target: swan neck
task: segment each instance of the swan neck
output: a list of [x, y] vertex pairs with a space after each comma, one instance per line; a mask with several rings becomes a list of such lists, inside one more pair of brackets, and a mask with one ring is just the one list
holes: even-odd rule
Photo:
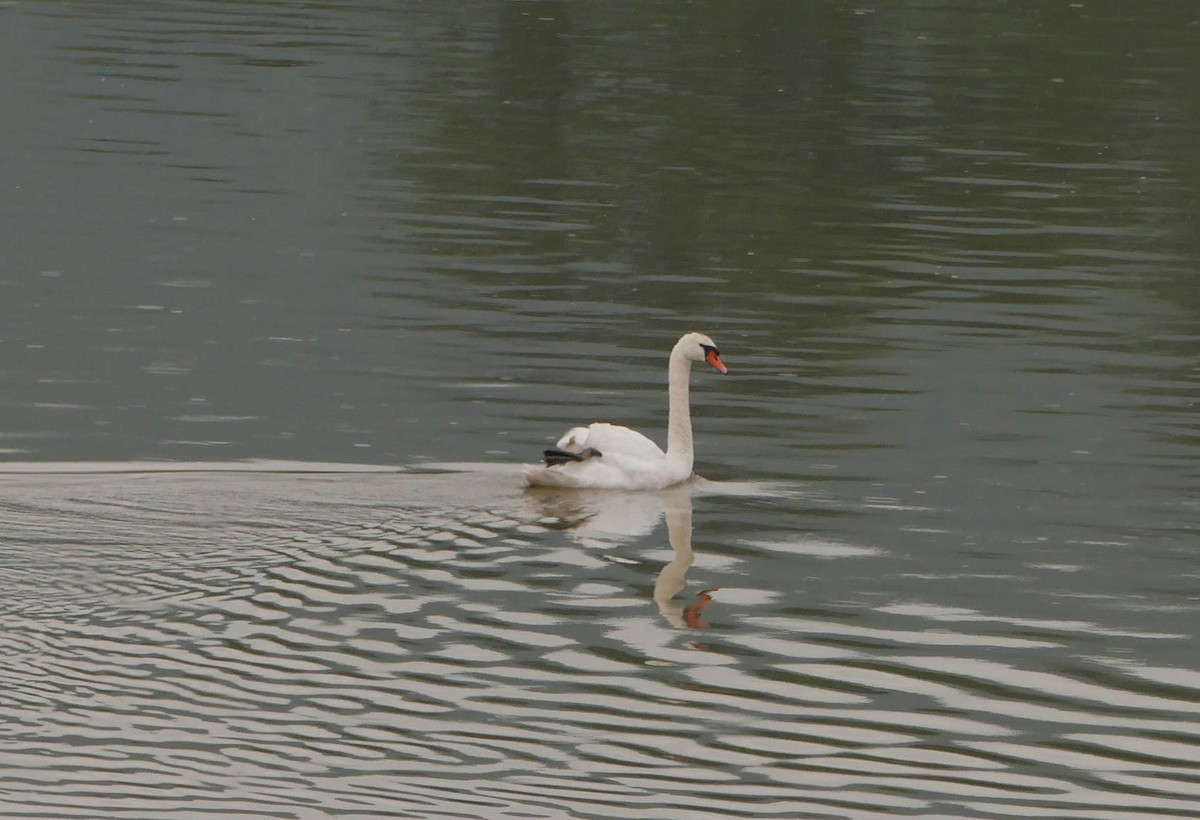
[[676, 459], [684, 463], [690, 473], [693, 461], [693, 442], [689, 400], [689, 388], [691, 361], [681, 354], [674, 351], [670, 359], [668, 379], [669, 397], [668, 443], [666, 454], [669, 458]]

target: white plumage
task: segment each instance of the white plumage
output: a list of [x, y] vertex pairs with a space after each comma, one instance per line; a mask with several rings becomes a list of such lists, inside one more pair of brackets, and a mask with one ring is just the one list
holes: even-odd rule
[[689, 403], [689, 380], [691, 363], [704, 360], [723, 373], [728, 372], [713, 341], [704, 334], [692, 332], [681, 337], [671, 352], [668, 371], [669, 412], [668, 429], [668, 446], [665, 452], [646, 436], [631, 429], [606, 423], [597, 423], [568, 430], [553, 449], [545, 450], [546, 465], [525, 465], [524, 474], [527, 485], [576, 488], [655, 490], [686, 480], [691, 476], [694, 458]]

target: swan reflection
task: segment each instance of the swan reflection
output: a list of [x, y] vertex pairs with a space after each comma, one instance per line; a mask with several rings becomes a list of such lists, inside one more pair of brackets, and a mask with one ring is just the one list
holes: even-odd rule
[[675, 628], [703, 628], [709, 625], [700, 615], [712, 602], [712, 595], [719, 587], [710, 587], [700, 591], [692, 602], [675, 598], [687, 585], [686, 573], [695, 560], [692, 545], [692, 499], [689, 487], [672, 487], [658, 492], [594, 491], [590, 492], [534, 489], [526, 490], [526, 498], [542, 519], [541, 524], [550, 528], [561, 529], [582, 545], [589, 547], [608, 547], [650, 535], [665, 515], [669, 543], [673, 551], [672, 559], [658, 573], [652, 597], [664, 618]]

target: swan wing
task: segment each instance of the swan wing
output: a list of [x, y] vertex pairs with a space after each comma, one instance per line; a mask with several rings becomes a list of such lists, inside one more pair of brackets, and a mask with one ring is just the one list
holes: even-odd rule
[[595, 423], [585, 427], [572, 428], [557, 443], [558, 449], [574, 453], [580, 453], [590, 448], [597, 451], [604, 457], [611, 457], [623, 456], [635, 459], [652, 461], [665, 458], [665, 453], [651, 439], [636, 431], [626, 427], [605, 423]]
[[686, 465], [661, 456], [652, 460], [642, 459], [617, 453], [612, 456], [591, 457], [584, 460], [557, 464], [552, 466], [526, 465], [523, 469], [524, 478], [527, 485], [549, 487], [635, 490], [658, 490], [687, 479], [691, 473]]
[[[682, 481], [690, 475], [690, 466], [671, 459], [649, 438], [631, 429], [606, 423], [597, 423], [584, 427], [571, 428], [556, 444], [557, 452], [548, 450], [547, 466], [529, 465], [523, 469], [527, 485], [572, 488], [630, 489], [654, 490]], [[554, 455], [567, 457], [552, 460]]]

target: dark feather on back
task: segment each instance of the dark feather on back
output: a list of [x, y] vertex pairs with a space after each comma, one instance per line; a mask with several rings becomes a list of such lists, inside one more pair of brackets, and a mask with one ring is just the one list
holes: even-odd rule
[[594, 448], [588, 448], [577, 453], [554, 448], [550, 448], [543, 451], [544, 460], [547, 466], [554, 466], [572, 462], [577, 462], [586, 460], [590, 458], [602, 456], [602, 453]]

